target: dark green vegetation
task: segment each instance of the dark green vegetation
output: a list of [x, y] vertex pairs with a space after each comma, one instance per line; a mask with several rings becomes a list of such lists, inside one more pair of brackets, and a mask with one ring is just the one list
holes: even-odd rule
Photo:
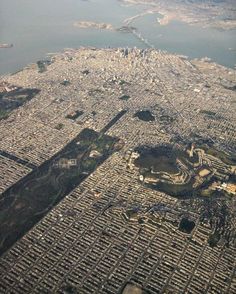
[[84, 112], [82, 111], [76, 110], [78, 111], [74, 111], [76, 112], [72, 114], [69, 114], [65, 117], [72, 120], [75, 120], [82, 115], [83, 115]]
[[209, 147], [206, 145], [200, 147], [204, 150], [205, 150], [206, 153], [218, 158], [223, 162], [226, 164], [231, 165], [236, 165], [236, 155], [234, 154], [226, 154], [225, 152], [218, 150], [213, 147]]
[[224, 86], [224, 88], [232, 91], [236, 91], [236, 85], [232, 85], [234, 86]]
[[64, 125], [63, 123], [60, 123], [56, 125], [55, 128], [55, 129], [59, 130], [63, 129]]
[[148, 110], [143, 110], [136, 112], [134, 116], [135, 117], [139, 118], [139, 119], [144, 121], [149, 122], [155, 121], [155, 118], [152, 113]]
[[61, 289], [63, 290], [63, 293], [68, 294], [78, 294], [78, 290], [77, 289], [74, 285], [71, 285], [71, 284], [67, 282], [67, 283], [64, 284]]
[[197, 133], [191, 132], [192, 143], [193, 142], [195, 142], [195, 145], [198, 146], [200, 147], [198, 148], [202, 148], [204, 146], [208, 148], [213, 146], [214, 145], [214, 141], [212, 139], [203, 137], [203, 136]]
[[13, 110], [21, 106], [26, 102], [30, 100], [36, 96], [40, 91], [41, 90], [35, 89], [26, 88], [24, 89], [19, 87], [9, 92], [4, 92], [0, 93], [0, 120], [2, 119], [6, 119], [12, 110]]
[[218, 243], [221, 237], [220, 233], [218, 232], [216, 232], [212, 234], [209, 236], [208, 242], [209, 246], [213, 248], [213, 247], [217, 246]]
[[[175, 149], [170, 145], [165, 145], [163, 146], [158, 146], [154, 148], [143, 146], [136, 149], [137, 152], [140, 153], [140, 157], [135, 161], [135, 165], [140, 168], [140, 173], [145, 177], [153, 177], [158, 179], [159, 175], [154, 174], [157, 173], [178, 174], [179, 170], [177, 163], [177, 159], [182, 160], [186, 164], [190, 164], [186, 159], [187, 157], [185, 152], [179, 149]], [[191, 179], [188, 183], [180, 185], [176, 184], [166, 181], [159, 181], [155, 183], [146, 185], [152, 188], [164, 192], [172, 196], [177, 197], [188, 197], [192, 195], [193, 191], [193, 187], [194, 179]]]
[[118, 99], [126, 101], [130, 99], [130, 96], [128, 95], [123, 95]]
[[194, 228], [195, 226], [195, 225], [194, 221], [190, 220], [187, 218], [182, 218], [179, 225], [179, 230], [185, 233], [190, 234]]
[[51, 64], [53, 62], [49, 60], [41, 60], [37, 62], [38, 70], [39, 73], [42, 73], [46, 71], [47, 70], [47, 66]]
[[207, 110], [201, 110], [200, 113], [205, 114], [209, 116], [214, 116], [217, 114], [215, 112]]
[[65, 80], [60, 83], [60, 84], [64, 86], [67, 86], [71, 84], [71, 82], [67, 80]]
[[9, 115], [9, 111], [4, 110], [0, 109], [0, 120], [3, 119], [9, 118], [8, 117]]
[[[84, 129], [77, 137], [57, 154], [25, 177], [2, 194], [0, 202], [0, 255], [6, 250], [38, 221], [56, 204], [73, 189], [77, 186], [105, 160], [114, 152], [119, 150], [122, 146], [117, 138], [111, 137], [102, 133], [98, 133], [89, 129]], [[93, 150], [100, 151], [96, 157], [91, 157], [90, 155]]]
[[153, 148], [138, 148], [137, 151], [141, 154], [139, 158], [135, 160], [135, 165], [143, 169], [147, 169], [148, 170], [153, 169], [151, 170], [155, 172], [159, 172], [163, 171], [169, 173], [177, 173], [178, 171], [178, 167], [177, 169], [176, 162], [177, 154], [173, 153], [172, 146], [159, 146], [161, 147]]
[[222, 119], [222, 116], [221, 115], [216, 113], [216, 112], [208, 110], [201, 110], [200, 113], [201, 113], [208, 117], [209, 119], [213, 120], [217, 120]]
[[234, 205], [234, 197], [222, 197], [222, 194], [214, 197], [208, 197], [201, 199], [200, 212], [200, 221], [205, 222], [207, 221], [212, 229], [212, 232], [208, 239], [208, 242], [211, 247], [217, 246], [220, 240], [227, 246], [229, 246], [230, 241], [232, 237], [235, 233], [234, 221], [235, 217], [231, 210]]
[[138, 207], [133, 207], [126, 210], [126, 215], [128, 219], [134, 218], [138, 216], [138, 213], [140, 209], [140, 207], [136, 206]]
[[88, 75], [90, 73], [89, 70], [85, 70], [81, 72], [83, 75]]
[[[191, 148], [191, 143], [186, 150], [169, 145], [157, 146], [158, 147], [141, 146], [135, 149], [141, 156], [133, 162], [140, 169], [140, 173], [144, 178], [144, 183], [151, 188], [164, 192], [172, 196], [177, 197], [190, 198], [196, 196], [202, 196], [206, 197], [215, 196], [219, 194], [223, 196], [227, 195], [227, 192], [209, 189], [214, 182], [221, 181], [221, 177], [214, 174], [213, 170], [218, 167], [212, 167], [205, 164], [200, 164], [198, 153], [194, 151], [191, 158], [188, 153]], [[206, 153], [214, 155], [214, 157], [222, 159], [222, 165], [227, 164], [235, 164], [233, 154], [231, 157], [226, 154], [211, 147], [205, 148]], [[222, 177], [230, 176], [229, 171], [219, 168], [219, 174], [223, 173]]]
[[175, 197], [184, 198], [189, 198], [198, 195], [197, 192], [200, 190], [198, 189], [193, 189], [194, 179], [191, 179], [188, 183], [180, 185], [179, 184], [175, 184], [164, 182], [160, 182], [154, 185], [150, 185], [150, 187], [152, 187], [155, 189], [168, 194], [171, 196]]

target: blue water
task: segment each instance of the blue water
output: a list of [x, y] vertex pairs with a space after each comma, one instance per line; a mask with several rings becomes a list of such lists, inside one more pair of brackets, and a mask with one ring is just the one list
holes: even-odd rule
[[[81, 46], [109, 47], [145, 47], [145, 45], [132, 35], [113, 31], [103, 31], [92, 29], [80, 29], [73, 26], [73, 22], [83, 20], [90, 21], [111, 23], [116, 28], [122, 26], [125, 19], [133, 16], [143, 11], [143, 6], [122, 6], [118, 0], [90, 0], [88, 1], [76, 0], [0, 0], [0, 43], [13, 43], [15, 47], [8, 49], [0, 49], [0, 74], [11, 73], [16, 71], [22, 68], [28, 64], [44, 58], [47, 53], [61, 51], [65, 48], [77, 48]], [[156, 15], [148, 15], [134, 21], [133, 25], [153, 44], [157, 48], [166, 50], [170, 52], [187, 55], [191, 58], [208, 56], [219, 63], [231, 67], [236, 63], [236, 51], [232, 50], [230, 52], [229, 48], [236, 48], [236, 31], [231, 31], [223, 32], [211, 29], [203, 29], [191, 26], [178, 22], [173, 22], [166, 26], [160, 26], [156, 20]]]

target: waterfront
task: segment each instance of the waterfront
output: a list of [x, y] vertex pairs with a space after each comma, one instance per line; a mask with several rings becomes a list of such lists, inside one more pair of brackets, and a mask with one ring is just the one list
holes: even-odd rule
[[[91, 1], [67, 0], [49, 1], [43, 0], [39, 2], [34, 1], [30, 2], [25, 0], [11, 0], [13, 1], [1, 0], [0, 33], [0, 43], [13, 43], [15, 47], [6, 49], [1, 49], [0, 54], [0, 74], [11, 73], [21, 69], [31, 62], [35, 62], [46, 57], [47, 53], [61, 51], [66, 47], [76, 48], [82, 46], [109, 47], [138, 47], [143, 48], [147, 46], [141, 42], [131, 34], [114, 31], [90, 29], [81, 29], [72, 25], [78, 21], [93, 21], [111, 24], [116, 28], [122, 27], [124, 20], [139, 14], [148, 8], [144, 6], [123, 6], [118, 0], [95, 0]], [[169, 52], [187, 55], [191, 58], [208, 56], [217, 62], [229, 67], [233, 67], [236, 62], [236, 51], [228, 48], [236, 49], [235, 31], [221, 31], [214, 29], [207, 28], [203, 29], [175, 21], [165, 26], [160, 26], [157, 22], [157, 14], [149, 14], [135, 20], [132, 25], [136, 27], [155, 47]]]

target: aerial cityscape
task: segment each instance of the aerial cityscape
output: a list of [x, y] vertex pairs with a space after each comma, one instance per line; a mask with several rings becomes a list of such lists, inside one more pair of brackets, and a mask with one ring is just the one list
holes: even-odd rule
[[[70, 0], [85, 8], [85, 14], [71, 20], [71, 27], [84, 37], [74, 47], [60, 45], [57, 52], [42, 56], [27, 44], [29, 55], [33, 59], [26, 64], [14, 39], [0, 38], [0, 68], [3, 60], [0, 81], [0, 293], [151, 294], [159, 293], [178, 294], [193, 293], [236, 294], [236, 70], [236, 9], [234, 1], [126, 0], [110, 2], [111, 7], [117, 7], [117, 19], [101, 17], [98, 7], [102, 10], [107, 4], [107, 0]], [[195, 29], [213, 31], [223, 35], [230, 33], [230, 59], [223, 58], [225, 48], [215, 60], [209, 44], [209, 56], [198, 56], [198, 46], [192, 56], [187, 56], [184, 49], [188, 50], [188, 38], [180, 51], [166, 47], [160, 49], [152, 36], [163, 28], [175, 25], [175, 21], [180, 22], [194, 35]], [[141, 29], [140, 20], [145, 23], [147, 15], [155, 18], [155, 26], [149, 26], [150, 32]], [[98, 10], [97, 18], [86, 17], [86, 8], [94, 6]], [[94, 36], [103, 43], [97, 44], [87, 43], [86, 39]], [[120, 41], [108, 45], [109, 38]], [[64, 8], [65, 0], [60, 0], [58, 5]], [[3, 1], [3, 8], [7, 9], [7, 2]], [[23, 0], [18, 0], [23, 5], [29, 5]], [[11, 57], [19, 52], [18, 58]], [[57, 44], [56, 38], [50, 41]], [[122, 16], [122, 21], [115, 22]]]

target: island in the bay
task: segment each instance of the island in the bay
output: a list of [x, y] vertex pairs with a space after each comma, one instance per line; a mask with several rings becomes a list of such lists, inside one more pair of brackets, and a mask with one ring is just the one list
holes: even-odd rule
[[12, 48], [13, 46], [13, 44], [9, 44], [3, 43], [4, 44], [0, 44], [0, 48]]
[[78, 22], [74, 22], [74, 26], [82, 29], [91, 29], [91, 28], [95, 29], [108, 30], [114, 30], [114, 29], [112, 25], [112, 24], [103, 23], [88, 21], [76, 21]]

